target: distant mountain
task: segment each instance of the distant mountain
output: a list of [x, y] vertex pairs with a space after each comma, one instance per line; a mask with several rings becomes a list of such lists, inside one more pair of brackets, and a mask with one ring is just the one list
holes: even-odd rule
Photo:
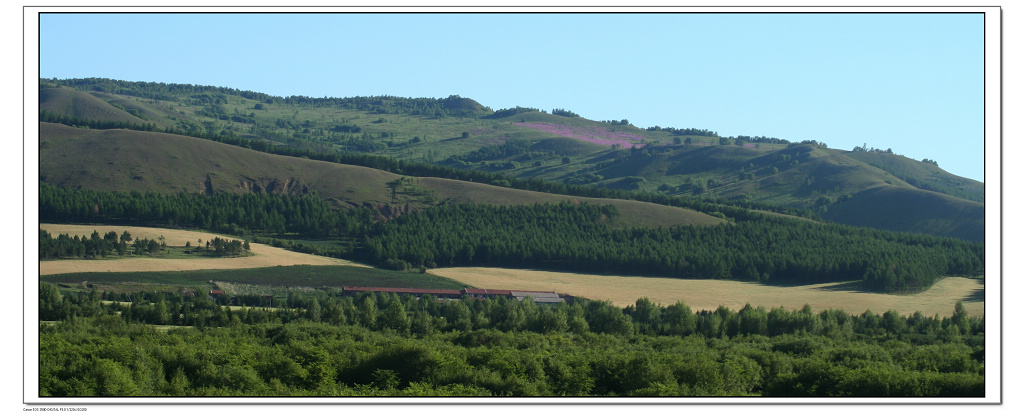
[[[951, 175], [935, 165], [885, 152], [837, 150], [816, 142], [794, 143], [767, 137], [720, 137], [710, 129], [636, 128], [626, 121], [591, 121], [567, 110], [547, 111], [521, 107], [494, 111], [472, 99], [454, 96], [442, 99], [381, 96], [342, 98], [279, 97], [219, 87], [86, 79], [40, 81], [40, 104], [48, 120], [86, 128], [92, 122], [120, 123], [129, 130], [88, 130], [41, 124], [41, 179], [56, 184], [112, 190], [290, 192], [315, 191], [341, 205], [435, 204], [448, 200], [530, 201], [539, 196], [527, 197], [510, 189], [476, 183], [457, 184], [422, 177], [408, 195], [393, 199], [387, 184], [402, 175], [356, 167], [276, 156], [182, 136], [234, 138], [260, 144], [261, 149], [294, 149], [324, 153], [370, 154], [408, 161], [582, 186], [773, 205], [812, 212], [821, 218], [846, 224], [980, 240], [984, 237], [984, 186], [979, 182]], [[710, 219], [687, 214], [681, 222], [712, 223]], [[130, 129], [174, 132], [178, 134], [146, 133]]]

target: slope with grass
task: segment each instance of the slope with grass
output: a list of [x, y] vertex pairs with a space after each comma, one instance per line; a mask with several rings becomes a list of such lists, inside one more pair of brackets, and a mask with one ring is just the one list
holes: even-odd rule
[[876, 187], [855, 194], [849, 199], [830, 205], [827, 213], [822, 216], [827, 219], [846, 224], [888, 229], [898, 231], [920, 232], [927, 229], [933, 234], [958, 238], [974, 241], [984, 241], [985, 234], [984, 219], [985, 210], [982, 204], [952, 197], [941, 193], [906, 187]]
[[65, 88], [40, 88], [40, 109], [55, 113], [83, 119], [135, 123], [143, 123], [143, 120], [129, 113], [122, 108], [117, 107], [102, 99], [81, 91]]
[[326, 197], [372, 204], [388, 202], [385, 183], [396, 179], [398, 175], [367, 168], [273, 155], [199, 139], [168, 134], [120, 130], [98, 130], [80, 129], [49, 123], [41, 123], [40, 162], [40, 180], [60, 186], [110, 191], [151, 191], [160, 193], [195, 192], [211, 194], [217, 192], [238, 192], [302, 194], [316, 190]]
[[[41, 80], [41, 108], [77, 117], [145, 123], [195, 136], [226, 135], [281, 147], [323, 152], [352, 152], [551, 181], [624, 190], [758, 202], [802, 209], [816, 209], [831, 220], [873, 227], [966, 238], [981, 236], [983, 189], [982, 183], [951, 175], [936, 166], [884, 152], [851, 152], [825, 148], [817, 143], [796, 145], [774, 138], [743, 137], [723, 138], [708, 130], [659, 128], [641, 129], [624, 122], [603, 122], [526, 108], [493, 111], [472, 99], [455, 96], [442, 99], [381, 96], [344, 98], [281, 97], [217, 87], [88, 79], [84, 80]], [[945, 207], [935, 210], [915, 205], [891, 218], [882, 210], [856, 218], [828, 214], [832, 204], [844, 198], [861, 198], [866, 203], [907, 205], [900, 201], [929, 199], [917, 191], [937, 192], [952, 198], [932, 199]], [[186, 181], [149, 184], [160, 188], [203, 189], [207, 177], [189, 177]], [[897, 199], [866, 198], [861, 193], [873, 188], [899, 188]], [[493, 151], [516, 140], [527, 143], [510, 152]], [[239, 182], [237, 175], [227, 178], [210, 177], [214, 187], [225, 178], [232, 187]], [[268, 187], [269, 183], [249, 173], [250, 186]], [[376, 197], [373, 204], [385, 204], [391, 199]]]
[[[984, 203], [916, 187], [906, 181], [924, 181], [920, 176], [898, 171], [899, 176], [885, 169], [859, 161], [863, 152], [845, 152], [808, 145], [797, 145], [778, 150], [749, 148], [734, 146], [710, 146], [675, 149], [623, 157], [592, 173], [602, 178], [596, 185], [624, 189], [644, 189], [657, 188], [672, 194], [709, 194], [729, 200], [750, 200], [785, 206], [814, 209], [825, 219], [844, 224], [953, 237], [982, 242], [984, 235]], [[932, 173], [928, 183], [947, 183], [962, 184], [964, 190], [960, 194], [983, 200], [980, 183], [937, 173], [934, 166], [921, 168]], [[869, 158], [880, 160], [902, 158], [896, 155], [872, 154]], [[901, 165], [914, 166], [926, 164], [914, 161], [901, 161]]]
[[407, 178], [407, 183], [393, 193], [388, 185], [404, 177], [375, 169], [264, 153], [200, 139], [169, 134], [123, 130], [89, 130], [41, 122], [40, 165], [40, 180], [59, 186], [107, 191], [152, 191], [160, 193], [195, 192], [207, 193], [224, 192], [305, 194], [315, 192], [321, 197], [342, 206], [366, 206], [376, 208], [387, 215], [396, 215], [404, 210], [441, 204], [471, 202], [494, 205], [548, 203], [571, 201], [616, 205], [620, 210], [622, 224], [639, 226], [708, 225], [720, 223], [722, 219], [687, 209], [634, 201], [563, 196], [440, 178]]
[[980, 203], [984, 203], [984, 183], [969, 179], [957, 177], [942, 170], [937, 164], [925, 163], [902, 156], [879, 152], [846, 152], [845, 155], [883, 170], [920, 189], [942, 193], [947, 195]]

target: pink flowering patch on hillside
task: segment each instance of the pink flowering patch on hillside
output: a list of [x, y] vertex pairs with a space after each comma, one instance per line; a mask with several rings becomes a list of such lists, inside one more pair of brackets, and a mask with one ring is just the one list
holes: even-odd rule
[[562, 136], [583, 140], [592, 143], [604, 145], [613, 145], [617, 144], [622, 146], [628, 148], [634, 145], [642, 146], [641, 141], [645, 138], [638, 134], [616, 131], [603, 127], [580, 127], [538, 122], [539, 123], [513, 123], [517, 126], [530, 128]]

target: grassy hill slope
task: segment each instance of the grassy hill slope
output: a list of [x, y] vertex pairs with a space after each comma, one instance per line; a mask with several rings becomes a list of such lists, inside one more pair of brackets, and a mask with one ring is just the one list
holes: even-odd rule
[[[641, 129], [624, 122], [591, 120], [526, 108], [493, 111], [472, 99], [454, 96], [443, 99], [416, 99], [384, 96], [341, 98], [275, 97], [259, 93], [213, 87], [90, 79], [59, 81], [41, 79], [41, 108], [81, 118], [146, 123], [192, 135], [229, 135], [279, 146], [329, 153], [337, 151], [375, 154], [395, 159], [498, 173], [516, 177], [633, 191], [751, 201], [801, 209], [815, 209], [832, 220], [856, 225], [942, 235], [983, 235], [983, 210], [969, 203], [984, 204], [984, 184], [947, 173], [935, 165], [884, 152], [852, 152], [811, 144], [793, 144], [775, 138], [723, 138], [708, 130], [659, 128]], [[173, 167], [148, 175], [149, 185], [167, 191], [231, 187], [267, 190], [329, 188], [338, 185], [312, 184], [316, 178], [303, 177], [299, 185], [285, 172], [275, 172], [262, 179], [235, 169], [230, 177], [220, 178], [217, 172], [171, 180]], [[353, 197], [331, 196], [341, 203], [438, 203], [446, 199], [444, 185], [433, 191], [421, 183], [395, 195], [361, 195], [357, 185], [346, 189]], [[847, 213], [847, 209], [834, 204], [856, 200], [883, 205], [871, 208], [872, 215]], [[149, 189], [140, 184], [109, 178], [132, 189]], [[381, 177], [367, 185], [372, 188], [394, 180]], [[928, 201], [939, 206], [911, 206], [908, 201]], [[899, 214], [885, 208], [893, 204], [901, 207]], [[238, 164], [206, 158], [209, 163]], [[950, 198], [936, 198], [931, 193], [939, 193]]]
[[41, 123], [40, 179], [59, 186], [84, 188], [107, 191], [152, 191], [160, 193], [195, 192], [261, 192], [299, 194], [317, 190], [327, 197], [362, 203], [388, 203], [385, 182], [395, 180], [398, 175], [367, 168], [273, 155], [199, 139], [168, 134], [122, 130], [88, 130], [47, 123]]
[[641, 202], [591, 198], [577, 198], [439, 178], [406, 178], [392, 191], [392, 187], [402, 176], [374, 169], [264, 153], [205, 140], [169, 134], [123, 130], [88, 130], [41, 122], [40, 165], [40, 180], [60, 186], [108, 191], [151, 191], [163, 193], [192, 192], [257, 192], [299, 194], [314, 192], [340, 206], [366, 206], [377, 208], [383, 215], [397, 215], [403, 210], [438, 204], [472, 202], [484, 204], [507, 205], [573, 201], [615, 205], [619, 208], [621, 225], [665, 226], [689, 224], [708, 225], [723, 222], [718, 218], [690, 210]]
[[905, 187], [876, 187], [856, 194], [849, 199], [831, 205], [823, 216], [827, 219], [845, 224], [867, 226], [900, 231], [931, 230], [933, 234], [959, 238], [975, 241], [984, 241], [984, 205], [934, 192]]
[[955, 176], [944, 171], [936, 165], [914, 160], [903, 156], [877, 152], [845, 152], [846, 156], [861, 161], [890, 173], [895, 176], [918, 188], [941, 193], [975, 202], [984, 203], [984, 183], [970, 179]]
[[[808, 145], [796, 145], [780, 149], [753, 149], [736, 146], [695, 146], [624, 157], [590, 173], [604, 179], [593, 184], [620, 189], [658, 189], [671, 194], [713, 195], [727, 200], [753, 200], [786, 206], [815, 209], [826, 219], [845, 224], [954, 237], [982, 241], [984, 234], [984, 208], [982, 203], [916, 187], [900, 176], [920, 184], [924, 176], [913, 174], [897, 175], [913, 167], [931, 175], [927, 181], [937, 187], [943, 184], [962, 184], [963, 195], [983, 200], [982, 184], [947, 174], [930, 165], [891, 154], [868, 154], [864, 152], [849, 152]], [[866, 163], [859, 159], [870, 159], [889, 170]]]
[[69, 88], [42, 88], [40, 92], [40, 109], [59, 114], [63, 114], [78, 118], [102, 121], [116, 121], [142, 124], [143, 120], [131, 114], [126, 111], [90, 94]]

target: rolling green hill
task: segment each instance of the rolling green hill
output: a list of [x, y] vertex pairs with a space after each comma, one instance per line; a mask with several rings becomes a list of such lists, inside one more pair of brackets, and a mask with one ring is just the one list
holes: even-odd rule
[[[637, 192], [754, 202], [814, 211], [827, 220], [878, 228], [977, 239], [984, 235], [984, 184], [947, 173], [935, 165], [889, 153], [830, 149], [820, 143], [794, 143], [765, 137], [721, 137], [709, 130], [662, 128], [639, 129], [625, 121], [593, 121], [567, 112], [520, 108], [493, 110], [471, 99], [456, 96], [440, 99], [383, 96], [340, 98], [281, 97], [220, 87], [86, 79], [78, 80], [40, 80], [41, 109], [77, 119], [64, 124], [85, 125], [88, 120], [117, 121], [195, 137], [226, 137], [254, 141], [270, 148], [317, 152], [379, 155], [398, 160], [495, 173], [516, 177]], [[264, 154], [208, 152], [199, 144], [190, 147], [198, 150], [172, 150], [166, 135], [145, 136], [147, 146], [157, 146], [180, 159], [161, 162], [143, 158], [141, 148], [135, 161], [104, 160], [106, 172], [78, 161], [63, 169], [63, 161], [47, 165], [40, 176], [53, 183], [114, 189], [152, 189], [167, 192], [224, 190], [293, 192], [314, 189], [341, 205], [433, 204], [464, 200], [470, 186], [496, 201], [537, 198], [495, 196], [509, 191], [486, 188], [483, 184], [441, 185], [425, 179], [392, 196], [386, 184], [399, 176], [380, 172], [363, 176], [320, 168], [332, 174], [291, 174], [295, 166]], [[54, 126], [42, 127], [43, 144], [63, 148], [67, 131]], [[114, 155], [138, 132], [102, 133], [104, 138], [118, 137], [117, 146], [102, 148]], [[72, 135], [92, 138], [76, 144], [78, 150], [64, 154], [88, 153], [89, 141], [105, 140], [91, 132]], [[175, 165], [194, 158], [196, 167], [181, 173]], [[353, 176], [367, 185], [338, 185]], [[252, 173], [251, 166], [260, 166], [261, 174]]]
[[127, 112], [123, 107], [119, 108], [111, 103], [84, 92], [66, 88], [41, 88], [40, 93], [40, 109], [54, 113], [63, 114], [77, 118], [108, 121], [143, 123], [143, 120]]
[[905, 181], [912, 186], [922, 189], [933, 191], [976, 202], [984, 203], [984, 183], [948, 174], [937, 166], [929, 163], [924, 163], [901, 156], [878, 152], [848, 152], [847, 156], [883, 170]]
[[831, 205], [824, 217], [830, 220], [851, 225], [869, 226], [899, 231], [932, 230], [936, 234], [974, 241], [984, 241], [984, 205], [956, 198], [936, 192], [926, 191], [905, 187], [875, 187], [856, 194], [851, 198]]
[[512, 205], [567, 201], [616, 205], [621, 215], [618, 221], [625, 226], [710, 225], [720, 223], [722, 219], [690, 210], [644, 202], [594, 198], [570, 197], [441, 178], [421, 178], [407, 177], [375, 169], [264, 153], [201, 139], [169, 134], [116, 129], [108, 130], [81, 129], [52, 123], [40, 123], [40, 180], [57, 186], [105, 191], [152, 191], [165, 194], [183, 192], [212, 194], [216, 192], [289, 194], [294, 195], [315, 193], [341, 207], [350, 206], [372, 207], [384, 216], [394, 216], [410, 209], [443, 204], [471, 202], [496, 205]]

